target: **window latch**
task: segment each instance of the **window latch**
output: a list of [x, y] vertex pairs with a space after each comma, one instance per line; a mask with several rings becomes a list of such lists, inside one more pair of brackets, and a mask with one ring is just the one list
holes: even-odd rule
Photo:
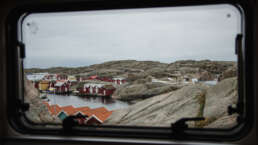
[[86, 119], [87, 116], [81, 115], [72, 115], [67, 117], [63, 120], [62, 124], [64, 133], [71, 133], [74, 126], [77, 126], [81, 124], [79, 122], [78, 119]]
[[241, 123], [243, 120], [243, 103], [239, 102], [236, 107], [230, 106], [228, 106], [228, 114], [231, 115], [235, 113], [239, 114], [238, 115], [237, 120], [238, 123]]
[[237, 34], [236, 38], [235, 39], [235, 54], [238, 55], [241, 53], [242, 49], [241, 50], [242, 46], [242, 41], [243, 35], [241, 34]]
[[23, 59], [26, 57], [25, 52], [25, 44], [21, 42], [18, 42], [17, 47], [19, 48], [20, 58]]
[[243, 99], [244, 94], [243, 93], [243, 82], [244, 84], [243, 75], [243, 58], [242, 60], [243, 55], [242, 42], [243, 36], [242, 34], [238, 34], [236, 37], [235, 41], [237, 42], [235, 44], [237, 57], [238, 67], [238, 97], [237, 104], [234, 108], [232, 105], [228, 106], [228, 110], [227, 110], [229, 115], [236, 113], [240, 115], [237, 117], [237, 122], [240, 123], [243, 121], [244, 106]]
[[243, 112], [243, 104], [242, 103], [238, 103], [236, 107], [230, 106], [232, 105], [228, 106], [228, 114], [231, 115], [235, 113], [242, 114]]
[[186, 122], [191, 121], [201, 121], [206, 119], [203, 117], [197, 117], [195, 118], [183, 118], [179, 120], [174, 123], [171, 124], [172, 133], [176, 135], [182, 134], [184, 130], [188, 128], [188, 124], [187, 126]]

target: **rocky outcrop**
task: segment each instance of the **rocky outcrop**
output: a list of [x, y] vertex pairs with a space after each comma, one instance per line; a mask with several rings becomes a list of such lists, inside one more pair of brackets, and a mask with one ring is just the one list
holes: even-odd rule
[[201, 81], [205, 81], [214, 80], [215, 78], [216, 77], [207, 71], [204, 71], [200, 73], [199, 80]]
[[[199, 61], [193, 60], [180, 60], [182, 61], [178, 61], [169, 64], [167, 69], [172, 69], [177, 68], [177, 70], [179, 70], [183, 68], [185, 72], [181, 71], [184, 73], [196, 73], [201, 72], [205, 70], [213, 74], [219, 74], [235, 64], [235, 62], [229, 61], [217, 61], [203, 60]], [[190, 69], [187, 69], [188, 68]]]
[[170, 85], [159, 83], [154, 83], [146, 82], [148, 83], [133, 84], [127, 85], [117, 88], [115, 92], [112, 96], [112, 98], [130, 102], [136, 100], [141, 100], [155, 96], [161, 94], [176, 90], [177, 89], [180, 87], [174, 85]]
[[223, 115], [222, 117], [220, 117], [206, 126], [204, 127], [207, 128], [229, 128], [234, 127], [237, 123], [237, 116], [238, 115], [234, 114], [230, 116], [229, 116], [227, 114]]
[[228, 106], [233, 105], [235, 105], [237, 102], [237, 96], [238, 98], [237, 89], [237, 81], [236, 77], [234, 78], [229, 78], [222, 81], [217, 85], [214, 86], [207, 90], [206, 99], [205, 103], [204, 114], [203, 114], [206, 119], [207, 122], [212, 122], [225, 117], [226, 115], [227, 117], [227, 110]]
[[190, 126], [195, 127], [205, 127], [220, 128], [231, 127], [235, 122], [235, 115], [229, 116], [227, 114], [227, 107], [230, 105], [236, 104], [237, 98], [237, 78], [229, 78], [220, 82], [214, 86], [209, 86], [202, 84], [198, 84], [186, 86], [178, 90], [152, 97], [148, 99], [139, 102], [125, 109], [115, 110], [112, 114], [103, 124], [116, 125], [123, 125], [146, 126], [170, 126], [174, 122], [184, 117], [203, 117], [207, 118], [203, 121], [198, 122], [189, 124]]
[[144, 72], [140, 72], [142, 73], [129, 73], [127, 76], [127, 81], [130, 83], [132, 83], [136, 81], [143, 80], [145, 81], [143, 82], [147, 82], [149, 80], [147, 79], [148, 75]]
[[205, 93], [205, 91], [209, 86], [199, 84], [201, 85], [193, 85], [184, 87], [180, 90], [156, 96], [145, 100], [135, 104], [126, 109], [116, 110], [112, 114], [105, 123], [106, 124], [126, 125], [147, 126], [169, 126], [173, 122], [183, 117], [195, 117], [199, 115], [203, 104], [199, 103], [201, 99]]
[[25, 81], [25, 91], [24, 98], [26, 103], [29, 103], [30, 107], [28, 111], [25, 112], [26, 115], [29, 120], [35, 123], [54, 123], [56, 122], [57, 123], [61, 121], [59, 119], [52, 116], [51, 115], [48, 110], [48, 108], [44, 105], [42, 101], [44, 101], [39, 98], [39, 93], [37, 89], [34, 88], [32, 83], [30, 81], [26, 80]]
[[87, 74], [86, 76], [98, 75], [100, 77], [111, 77], [120, 75], [124, 74], [124, 71], [122, 71], [124, 70], [114, 69], [103, 68], [101, 69], [94, 70], [88, 73]]
[[226, 79], [227, 78], [236, 77], [237, 75], [237, 67], [235, 64], [233, 67], [229, 67], [228, 69], [223, 72], [222, 73], [220, 79], [220, 81]]

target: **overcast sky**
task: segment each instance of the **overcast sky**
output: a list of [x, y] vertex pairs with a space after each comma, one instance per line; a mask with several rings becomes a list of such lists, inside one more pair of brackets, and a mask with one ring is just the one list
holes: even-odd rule
[[234, 53], [235, 38], [237, 33], [240, 33], [240, 14], [234, 7], [227, 5], [221, 5], [217, 6], [212, 6], [173, 8], [160, 8], [142, 9], [120, 10], [92, 11], [85, 12], [59, 13], [31, 14], [25, 18], [22, 28], [23, 30], [23, 41], [26, 46], [25, 68], [37, 67], [46, 68], [46, 67], [63, 66], [71, 67], [84, 66], [101, 63], [106, 61], [131, 59], [138, 60], [149, 60], [170, 63], [178, 60], [187, 59], [202, 60], [202, 59], [235, 61], [237, 56]]

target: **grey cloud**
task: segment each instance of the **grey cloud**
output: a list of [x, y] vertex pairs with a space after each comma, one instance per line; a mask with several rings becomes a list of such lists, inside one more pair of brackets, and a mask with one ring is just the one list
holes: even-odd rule
[[[72, 66], [89, 65], [106, 61], [124, 59], [151, 60], [164, 62], [168, 63], [180, 59], [193, 59], [232, 60], [236, 60], [234, 53], [234, 41], [236, 34], [240, 32], [240, 14], [231, 6], [223, 5], [211, 6], [188, 8], [172, 8], [150, 9], [119, 10], [113, 11], [99, 11], [72, 13], [62, 13], [30, 14], [23, 23], [34, 22], [37, 28], [37, 33], [32, 33], [27, 25], [23, 25], [23, 35], [27, 50], [26, 67]], [[230, 13], [230, 17], [226, 16]]]

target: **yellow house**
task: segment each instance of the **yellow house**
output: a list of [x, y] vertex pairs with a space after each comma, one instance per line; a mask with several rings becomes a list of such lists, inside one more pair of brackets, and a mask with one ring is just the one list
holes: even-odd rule
[[44, 91], [48, 90], [49, 85], [49, 81], [48, 81], [42, 80], [44, 81], [40, 81], [39, 84], [39, 89], [40, 91]]

